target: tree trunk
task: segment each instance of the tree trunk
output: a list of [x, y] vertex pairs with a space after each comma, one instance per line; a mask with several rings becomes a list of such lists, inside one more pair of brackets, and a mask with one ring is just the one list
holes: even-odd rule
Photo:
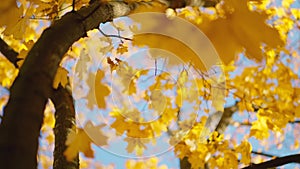
[[11, 88], [9, 101], [4, 109], [4, 115], [0, 127], [0, 162], [1, 168], [20, 169], [32, 169], [37, 168], [37, 162], [38, 138], [40, 134], [40, 130], [43, 120], [43, 112], [48, 99], [52, 93], [52, 85], [55, 74], [59, 64], [63, 56], [72, 44], [80, 38], [85, 36], [87, 31], [98, 27], [100, 23], [112, 20], [114, 12], [112, 5], [106, 4], [101, 4], [97, 1], [88, 7], [83, 8], [77, 12], [71, 12], [67, 14], [44, 31], [39, 39], [29, 53], [18, 75]]
[[53, 168], [54, 169], [79, 169], [79, 158], [78, 154], [77, 157], [71, 161], [67, 161], [64, 155], [64, 151], [65, 151], [67, 147], [65, 144], [66, 140], [67, 140], [67, 136], [70, 131], [75, 124], [75, 111], [73, 102], [73, 98], [70, 91], [69, 91], [61, 86], [59, 86], [57, 90], [54, 91], [52, 97], [51, 95], [51, 99], [55, 106], [55, 125], [54, 129], [55, 141], [55, 147], [53, 155], [54, 155]]

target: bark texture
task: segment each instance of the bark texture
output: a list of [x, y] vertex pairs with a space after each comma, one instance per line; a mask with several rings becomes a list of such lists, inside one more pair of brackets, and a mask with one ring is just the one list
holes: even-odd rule
[[43, 112], [48, 99], [52, 93], [52, 83], [58, 66], [63, 56], [72, 44], [80, 38], [85, 36], [87, 31], [98, 27], [101, 22], [106, 22], [112, 20], [113, 16], [113, 6], [108, 4], [102, 4], [98, 1], [91, 5], [83, 8], [77, 12], [72, 12], [68, 13], [44, 31], [39, 39], [29, 53], [18, 75], [11, 88], [9, 101], [4, 109], [4, 115], [0, 127], [0, 163], [2, 168], [17, 169], [32, 169], [37, 168], [37, 161], [38, 139], [40, 134], [40, 130], [43, 120]]
[[[55, 141], [54, 157], [53, 168], [56, 169], [79, 169], [79, 157], [75, 158], [74, 160], [70, 162], [65, 159], [64, 153], [66, 146], [65, 144], [69, 131], [73, 126], [75, 122], [75, 111], [74, 107], [73, 98], [70, 91], [60, 86], [59, 88], [53, 91], [51, 99], [54, 104], [55, 108], [55, 129], [54, 127]], [[11, 49], [7, 43], [0, 38], [0, 52], [5, 54], [4, 56], [11, 62], [17, 59], [18, 53]], [[7, 48], [9, 49], [9, 52], [6, 52]]]
[[54, 129], [55, 141], [55, 147], [53, 155], [54, 155], [53, 168], [54, 169], [79, 169], [79, 157], [77, 154], [77, 157], [71, 161], [67, 161], [64, 155], [64, 151], [65, 151], [67, 147], [65, 144], [67, 137], [68, 134], [74, 125], [75, 123], [75, 111], [73, 102], [73, 98], [69, 90], [66, 89], [61, 86], [59, 86], [57, 90], [54, 91], [52, 97], [51, 95], [51, 99], [55, 106], [56, 111], [55, 114], [55, 120], [56, 120]]

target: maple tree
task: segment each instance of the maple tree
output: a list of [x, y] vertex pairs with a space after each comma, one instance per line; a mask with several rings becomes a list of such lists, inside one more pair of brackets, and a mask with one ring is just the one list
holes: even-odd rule
[[[106, 167], [86, 160], [95, 157], [94, 145], [109, 150], [121, 156], [141, 157], [159, 154], [171, 148], [180, 162], [180, 168], [269, 168], [291, 163], [300, 163], [299, 142], [300, 97], [299, 74], [299, 38], [300, 18], [299, 3], [292, 0], [284, 0], [279, 3], [274, 0], [131, 0], [118, 1], [59, 0], [4, 0], [0, 6], [0, 28], [1, 32], [0, 47], [0, 72], [1, 94], [0, 104], [3, 109], [0, 127], [0, 168], [73, 168]], [[127, 168], [168, 168], [168, 162], [160, 165], [158, 156], [142, 160], [129, 160], [123, 165]], [[289, 139], [289, 150], [295, 154], [280, 157], [253, 149], [264, 146], [266, 151], [272, 142], [279, 150], [285, 139]], [[111, 149], [115, 144], [119, 144], [125, 151]], [[53, 151], [53, 163], [49, 155], [49, 151]], [[46, 145], [54, 145], [54, 150], [50, 150]]]

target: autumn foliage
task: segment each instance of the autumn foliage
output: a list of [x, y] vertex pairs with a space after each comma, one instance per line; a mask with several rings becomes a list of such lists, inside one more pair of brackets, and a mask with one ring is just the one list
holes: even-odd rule
[[[207, 168], [270, 168], [288, 164], [287, 167], [299, 167], [300, 113], [300, 83], [299, 78], [300, 54], [299, 50], [300, 4], [293, 0], [189, 0], [126, 0], [122, 1], [58, 0], [4, 0], [0, 5], [0, 118], [0, 168], [126, 168], [130, 169], [151, 168], [165, 169], [170, 168], [192, 169]], [[106, 153], [115, 154], [111, 160]], [[112, 164], [102, 163], [107, 160]]]

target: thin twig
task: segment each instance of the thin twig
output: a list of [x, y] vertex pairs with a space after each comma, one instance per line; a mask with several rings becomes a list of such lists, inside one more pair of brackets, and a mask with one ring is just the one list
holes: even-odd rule
[[296, 120], [292, 122], [290, 122], [291, 124], [300, 123], [300, 120]]
[[277, 156], [271, 154], [263, 153], [264, 152], [251, 151], [252, 154], [260, 155], [273, 158], [273, 157], [277, 158]]
[[132, 41], [132, 39], [120, 36], [121, 35], [109, 35], [103, 32], [100, 27], [98, 29], [101, 34], [106, 37], [120, 38], [121, 39], [128, 40]]
[[76, 11], [75, 10], [75, 4], [76, 4], [75, 0], [73, 0], [72, 3], [72, 12]]

